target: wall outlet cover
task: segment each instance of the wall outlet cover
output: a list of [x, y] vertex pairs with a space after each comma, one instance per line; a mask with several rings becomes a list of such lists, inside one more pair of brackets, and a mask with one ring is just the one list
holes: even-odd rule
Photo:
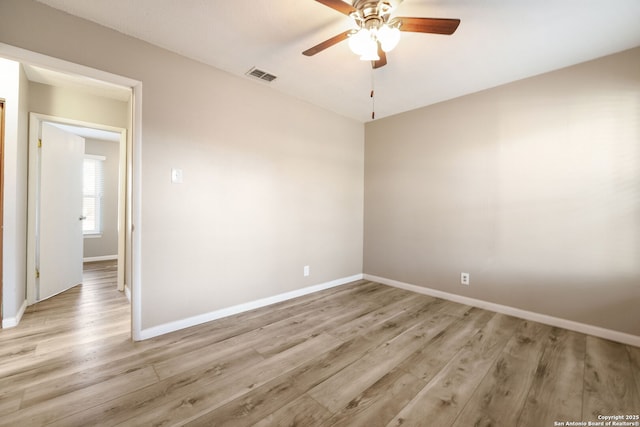
[[470, 277], [469, 273], [461, 273], [460, 280], [461, 284], [464, 285], [469, 286], [470, 284]]

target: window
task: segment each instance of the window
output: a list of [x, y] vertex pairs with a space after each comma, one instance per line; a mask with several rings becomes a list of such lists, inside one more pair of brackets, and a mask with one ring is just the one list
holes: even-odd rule
[[103, 165], [106, 158], [102, 156], [89, 155], [85, 155], [83, 167], [83, 233], [86, 235], [98, 235], [102, 233], [102, 202], [103, 196], [104, 170]]

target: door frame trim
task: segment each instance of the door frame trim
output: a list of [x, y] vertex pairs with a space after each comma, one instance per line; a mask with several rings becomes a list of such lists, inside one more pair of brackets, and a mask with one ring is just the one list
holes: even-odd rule
[[130, 287], [131, 299], [131, 330], [133, 340], [141, 340], [142, 320], [142, 290], [141, 251], [142, 246], [141, 235], [142, 228], [141, 219], [141, 199], [142, 189], [141, 185], [142, 147], [142, 82], [138, 80], [56, 58], [3, 43], [0, 43], [0, 56], [19, 62], [32, 64], [111, 83], [130, 88], [132, 92], [131, 103], [131, 126], [127, 147], [129, 151], [127, 157], [127, 212], [128, 226], [126, 231], [127, 241], [131, 245], [131, 249], [127, 255], [131, 277]]
[[4, 169], [5, 171], [4, 162], [4, 131], [5, 105], [6, 107], [5, 99], [0, 99], [0, 327], [1, 329], [4, 315], [3, 294], [4, 281], [3, 278], [3, 259], [4, 249], [3, 244], [4, 234], [3, 230], [4, 224]]

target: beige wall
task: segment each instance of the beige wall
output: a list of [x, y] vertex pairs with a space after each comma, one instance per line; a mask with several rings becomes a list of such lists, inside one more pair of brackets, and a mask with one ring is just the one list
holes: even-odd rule
[[[180, 60], [167, 62], [178, 67], [144, 80], [142, 243], [145, 326], [185, 317], [362, 273], [363, 167], [364, 131], [360, 124], [279, 94], [260, 84], [242, 80], [203, 66]], [[184, 184], [170, 184], [170, 168], [183, 169]], [[165, 79], [175, 80], [183, 74], [198, 84], [169, 85]], [[304, 264], [311, 266], [311, 276], [305, 278], [302, 274]]]
[[119, 162], [119, 142], [108, 141], [85, 138], [85, 153], [105, 157], [103, 164], [103, 201], [102, 222], [103, 228], [100, 237], [84, 237], [83, 257], [88, 258], [111, 256], [116, 256], [118, 252], [118, 184]]
[[[358, 274], [362, 271], [364, 132], [362, 124], [280, 94], [265, 85], [234, 76], [27, 0], [7, 0], [0, 2], [0, 42], [71, 61], [142, 81], [141, 224], [136, 224], [141, 246], [142, 325], [144, 329], [238, 304]], [[170, 184], [170, 170], [174, 167], [184, 170], [184, 184]], [[303, 265], [311, 265], [311, 275], [305, 278], [302, 274]]]
[[29, 110], [33, 112], [92, 123], [128, 129], [129, 123], [130, 108], [127, 102], [89, 94], [77, 89], [66, 88], [31, 82], [29, 93]]
[[[367, 124], [366, 129], [365, 220], [364, 272], [369, 274], [640, 336], [640, 123], [640, 47], [619, 54]], [[460, 286], [460, 272], [471, 273], [471, 287]]]

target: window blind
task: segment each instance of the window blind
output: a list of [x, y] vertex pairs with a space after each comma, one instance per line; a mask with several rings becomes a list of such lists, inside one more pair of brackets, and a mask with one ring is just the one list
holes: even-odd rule
[[83, 166], [83, 217], [85, 218], [83, 222], [83, 234], [98, 234], [102, 233], [102, 219], [104, 179], [104, 162], [106, 158], [102, 156], [89, 155], [85, 155]]

